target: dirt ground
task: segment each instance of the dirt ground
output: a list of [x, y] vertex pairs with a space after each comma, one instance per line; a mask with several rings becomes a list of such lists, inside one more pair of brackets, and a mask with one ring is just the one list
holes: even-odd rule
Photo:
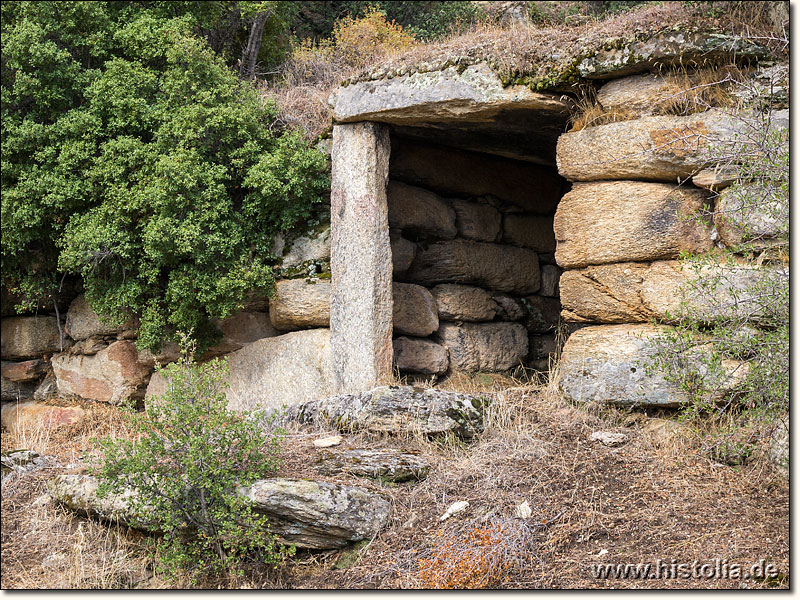
[[[568, 406], [543, 387], [498, 379], [452, 382], [449, 387], [493, 389], [499, 397], [487, 418], [486, 431], [472, 443], [405, 438], [345, 436], [343, 447], [398, 447], [424, 454], [433, 466], [426, 480], [392, 485], [358, 477], [335, 479], [381, 492], [394, 503], [391, 521], [373, 541], [344, 551], [300, 552], [278, 570], [254, 571], [244, 578], [202, 582], [201, 587], [246, 588], [417, 588], [446, 587], [523, 588], [760, 588], [789, 586], [789, 479], [758, 456], [745, 466], [717, 464], [690, 429], [660, 415]], [[126, 434], [118, 409], [86, 403], [87, 416], [82, 423], [55, 430], [2, 434], [2, 449], [32, 448], [47, 459], [40, 469], [4, 477], [2, 488], [2, 589], [75, 588], [140, 588], [188, 587], [188, 582], [167, 582], [154, 573], [148, 535], [76, 516], [50, 501], [44, 484], [56, 473], [83, 472], [82, 452], [93, 453], [92, 437]], [[282, 476], [323, 478], [315, 471], [313, 439], [332, 432], [293, 429], [285, 437]], [[650, 577], [600, 577], [592, 570], [593, 565], [651, 564]], [[589, 439], [594, 431], [622, 432], [629, 440], [617, 448]], [[438, 519], [455, 501], [469, 501], [468, 508], [444, 521]], [[761, 566], [749, 578], [751, 565], [775, 565], [765, 576]], [[739, 567], [748, 577], [731, 576]]]

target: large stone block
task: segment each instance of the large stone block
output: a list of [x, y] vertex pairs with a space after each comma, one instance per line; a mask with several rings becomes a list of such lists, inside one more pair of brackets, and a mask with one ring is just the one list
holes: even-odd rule
[[503, 242], [532, 249], [540, 253], [551, 253], [555, 251], [556, 243], [553, 227], [553, 218], [532, 215], [506, 214], [503, 223]]
[[721, 240], [729, 248], [738, 250], [743, 244], [758, 249], [762, 249], [781, 242], [788, 244], [789, 222], [789, 199], [777, 198], [768, 190], [752, 185], [735, 185], [723, 190], [717, 199], [714, 216], [714, 221]]
[[76, 396], [84, 399], [109, 403], [115, 405], [120, 405], [128, 401], [142, 398], [151, 373], [151, 368], [139, 361], [135, 343], [128, 341], [117, 341], [92, 356], [78, 355], [63, 353], [54, 356], [51, 361], [58, 388], [59, 394], [65, 396]]
[[444, 196], [468, 198], [490, 195], [511, 203], [523, 209], [540, 214], [553, 214], [562, 192], [563, 180], [554, 172], [547, 168], [532, 164], [479, 153], [455, 150], [403, 140], [392, 147], [392, 159], [390, 165], [391, 178], [422, 186]]
[[2, 361], [0, 371], [3, 377], [15, 382], [29, 382], [38, 380], [45, 376], [49, 368], [49, 362], [39, 359], [18, 362], [10, 362]]
[[228, 379], [230, 387], [226, 391], [229, 407], [234, 410], [274, 409], [324, 397], [333, 393], [334, 383], [331, 356], [330, 329], [311, 329], [258, 340], [229, 355], [228, 361], [229, 373]]
[[214, 324], [222, 332], [222, 340], [208, 349], [207, 356], [227, 354], [237, 350], [250, 343], [262, 338], [273, 337], [281, 333], [272, 325], [269, 314], [265, 312], [258, 312], [242, 311], [227, 318], [214, 320]]
[[276, 283], [275, 295], [270, 299], [269, 312], [270, 320], [274, 328], [283, 331], [289, 331], [306, 328], [325, 327], [330, 324], [330, 306], [331, 284], [328, 280], [308, 280], [302, 279], [281, 280]]
[[390, 146], [389, 133], [385, 126], [373, 123], [334, 125], [332, 159], [331, 222], [332, 239], [331, 254], [332, 287], [331, 292], [331, 344], [336, 392], [356, 392], [373, 387], [377, 383], [391, 378], [392, 360], [392, 258], [388, 222], [386, 192]]
[[499, 312], [499, 306], [493, 299], [489, 292], [480, 288], [456, 284], [439, 284], [431, 290], [437, 305], [440, 319], [450, 321], [466, 321], [470, 322], [491, 321]]
[[606, 124], [564, 134], [558, 140], [556, 157], [560, 174], [571, 181], [624, 180], [637, 180], [671, 182], [689, 177], [709, 164], [711, 157], [710, 146], [734, 138], [738, 124], [717, 109], [689, 116], [656, 116]]
[[434, 342], [427, 339], [404, 337], [399, 337], [393, 340], [395, 363], [398, 369], [403, 372], [407, 372], [436, 375], [445, 373], [449, 366], [449, 356], [446, 348]]
[[119, 325], [113, 325], [109, 322], [105, 321], [90, 307], [86, 297], [82, 294], [73, 300], [66, 315], [64, 332], [74, 340], [79, 341], [94, 336], [111, 336], [125, 330], [138, 329], [138, 320], [134, 317]]
[[323, 226], [315, 230], [306, 232], [292, 239], [287, 243], [280, 233], [276, 238], [275, 253], [282, 255], [280, 267], [286, 269], [299, 266], [309, 261], [325, 261], [330, 259], [331, 246], [330, 235], [330, 226]]
[[556, 259], [561, 268], [573, 268], [596, 264], [632, 261], [647, 261], [677, 258], [681, 252], [702, 252], [713, 247], [710, 225], [696, 219], [706, 199], [705, 193], [700, 190], [679, 188], [674, 185], [627, 181], [576, 184], [560, 203], [554, 219], [554, 229], [557, 242]]
[[393, 277], [404, 277], [413, 260], [416, 253], [416, 244], [402, 236], [401, 232], [393, 229], [390, 233], [390, 237], [393, 271]]
[[501, 214], [496, 208], [484, 202], [470, 202], [456, 199], [451, 202], [456, 215], [456, 225], [460, 236], [464, 238], [478, 241], [491, 242], [498, 241], [501, 231]]
[[[677, 261], [658, 261], [651, 263], [623, 263], [595, 266], [564, 272], [561, 278], [561, 300], [565, 321], [581, 323], [625, 323], [648, 322], [654, 319], [662, 321], [674, 321], [684, 308], [697, 318], [708, 322], [728, 315], [757, 322], [764, 313], [766, 307], [760, 300], [758, 281], [785, 275], [778, 269], [742, 264], [727, 265], [708, 263], [697, 269]], [[785, 277], [788, 285], [788, 270]]]
[[436, 303], [430, 291], [420, 285], [393, 282], [393, 330], [395, 334], [400, 334], [421, 337], [426, 337], [438, 329], [439, 323]]
[[634, 75], [613, 80], [602, 86], [597, 93], [597, 101], [605, 111], [627, 115], [635, 115], [646, 116], [653, 115], [656, 110], [666, 102], [675, 98], [681, 91], [666, 77], [656, 74], [647, 73]]
[[[59, 351], [61, 347], [58, 327], [56, 317], [50, 316], [32, 316], [30, 317], [13, 317], [3, 318], [0, 327], [0, 353], [3, 359], [15, 360], [20, 359], [39, 358], [43, 355]], [[68, 345], [65, 339], [65, 346]]]
[[451, 368], [462, 371], [504, 371], [520, 365], [528, 353], [528, 334], [524, 327], [517, 323], [500, 322], [488, 323], [470, 323], [458, 324], [445, 322], [439, 327], [438, 336], [442, 343], [449, 351]]
[[519, 247], [462, 240], [435, 243], [419, 248], [416, 256], [407, 274], [408, 280], [424, 284], [449, 283], [472, 284], [498, 291], [513, 292], [521, 294], [533, 293], [539, 289], [540, 279], [538, 256], [534, 251]]
[[412, 234], [444, 239], [451, 239], [456, 236], [455, 213], [452, 207], [434, 193], [421, 188], [408, 185], [394, 181], [389, 181], [386, 191], [388, 206], [388, 220], [390, 226]]
[[[608, 325], [584, 327], [570, 335], [562, 350], [558, 372], [558, 388], [568, 400], [576, 402], [594, 402], [602, 404], [628, 405], [677, 406], [689, 401], [689, 395], [676, 383], [666, 381], [662, 371], [647, 372], [655, 354], [654, 342], [660, 334], [661, 329], [651, 325]], [[747, 364], [726, 359], [723, 363], [726, 373], [720, 381], [706, 381], [705, 383], [717, 389], [719, 398], [725, 397], [741, 383], [747, 372]], [[710, 354], [701, 347], [687, 360], [698, 361], [709, 359]]]

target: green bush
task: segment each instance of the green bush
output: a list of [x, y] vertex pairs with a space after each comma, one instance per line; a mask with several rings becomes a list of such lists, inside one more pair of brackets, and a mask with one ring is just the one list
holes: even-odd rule
[[2, 4], [2, 271], [4, 282], [31, 301], [56, 295], [66, 273], [81, 276], [91, 308], [115, 321], [131, 311], [141, 316], [140, 346], [155, 349], [176, 330], [194, 330], [202, 351], [219, 336], [211, 320], [235, 313], [251, 290], [270, 291], [273, 235], [311, 217], [329, 187], [324, 157], [295, 134], [275, 131], [275, 107], [263, 102], [249, 83], [242, 82], [196, 31], [201, 15], [186, 12], [169, 18], [165, 13], [193, 3], [11, 2]]
[[294, 550], [278, 545], [268, 527], [266, 518], [254, 512], [250, 501], [237, 493], [237, 487], [274, 474], [279, 464], [279, 438], [263, 434], [263, 420], [253, 413], [237, 413], [228, 410], [222, 382], [226, 369], [225, 363], [217, 360], [201, 365], [188, 360], [165, 367], [160, 373], [168, 380], [167, 393], [150, 401], [146, 413], [129, 413], [128, 422], [133, 432], [132, 439], [108, 438], [100, 441], [104, 460], [94, 469], [101, 481], [99, 495], [132, 489], [131, 502], [138, 519], [160, 534], [159, 551], [162, 571], [175, 576], [186, 572], [199, 577], [222, 575], [241, 575], [248, 564], [278, 564]]

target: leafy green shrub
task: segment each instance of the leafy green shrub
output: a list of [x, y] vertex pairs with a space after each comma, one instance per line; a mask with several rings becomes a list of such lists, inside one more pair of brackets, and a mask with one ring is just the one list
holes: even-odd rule
[[268, 292], [273, 284], [270, 267], [273, 236], [310, 217], [328, 189], [325, 157], [293, 133], [282, 133], [274, 127], [277, 110], [244, 82], [195, 34], [197, 15], [187, 14], [165, 18], [163, 3], [14, 2], [2, 4], [2, 274], [11, 289], [22, 291], [30, 301], [55, 295], [65, 274], [81, 275], [91, 308], [115, 321], [131, 311], [141, 316], [140, 345], [154, 350], [176, 330], [194, 330], [202, 351], [219, 336], [210, 319], [227, 317], [241, 306], [247, 294], [256, 289]]
[[196, 577], [241, 573], [247, 563], [278, 564], [293, 549], [280, 547], [268, 528], [266, 518], [254, 512], [249, 500], [237, 493], [237, 488], [275, 473], [279, 464], [279, 437], [266, 437], [255, 414], [229, 412], [222, 383], [226, 368], [225, 362], [215, 360], [202, 365], [186, 360], [163, 368], [160, 373], [169, 381], [166, 393], [150, 402], [145, 413], [130, 413], [128, 420], [135, 434], [132, 439], [105, 438], [100, 443], [104, 455], [102, 463], [94, 470], [101, 480], [100, 493], [134, 491], [130, 498], [137, 518], [162, 534], [159, 547], [163, 570], [174, 576], [188, 571]]

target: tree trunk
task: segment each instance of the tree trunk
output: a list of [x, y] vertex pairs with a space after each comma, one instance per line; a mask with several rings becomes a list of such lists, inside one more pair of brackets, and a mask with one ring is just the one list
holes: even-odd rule
[[239, 74], [242, 79], [247, 80], [252, 80], [255, 76], [255, 71], [258, 54], [261, 46], [264, 28], [270, 13], [270, 11], [258, 13], [255, 17], [252, 26], [247, 44], [243, 51], [240, 63], [240, 69]]

